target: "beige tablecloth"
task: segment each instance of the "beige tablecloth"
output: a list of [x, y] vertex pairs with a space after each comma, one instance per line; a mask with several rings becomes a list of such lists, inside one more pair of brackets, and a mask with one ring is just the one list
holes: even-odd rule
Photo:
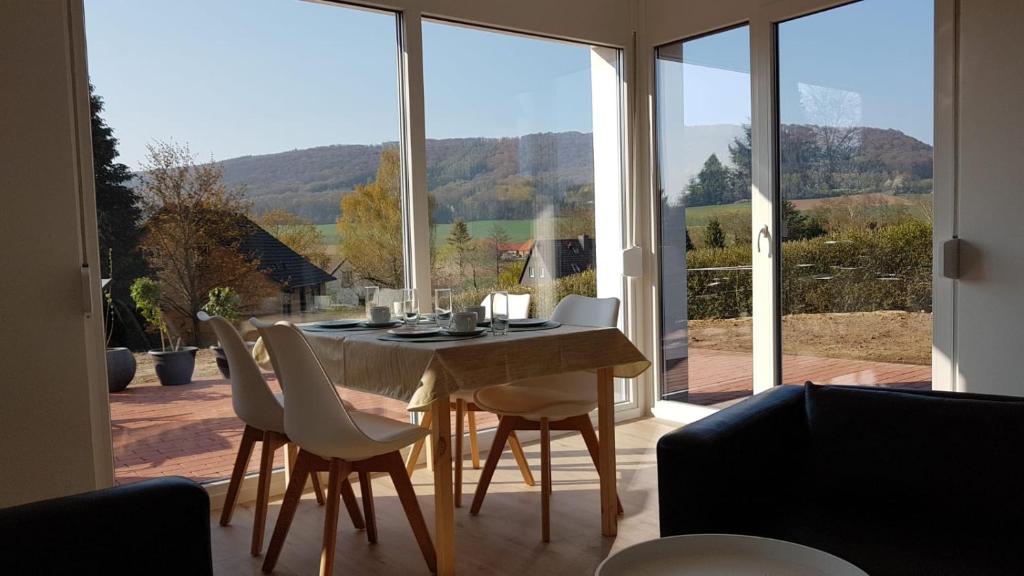
[[[527, 378], [573, 371], [612, 367], [615, 377], [632, 378], [644, 372], [651, 364], [617, 328], [597, 328], [563, 325], [551, 330], [514, 332], [498, 337], [490, 335], [469, 340], [435, 342], [406, 342], [384, 341], [377, 339], [384, 332], [304, 332], [328, 374], [336, 385], [366, 391], [409, 402], [409, 411], [427, 410], [432, 402], [455, 391], [481, 388]], [[258, 342], [253, 354], [262, 367], [270, 368], [270, 361], [262, 342]]]

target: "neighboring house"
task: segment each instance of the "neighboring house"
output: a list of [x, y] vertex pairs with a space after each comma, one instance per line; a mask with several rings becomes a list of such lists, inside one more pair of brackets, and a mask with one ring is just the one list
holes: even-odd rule
[[556, 279], [594, 269], [595, 265], [595, 254], [594, 239], [585, 235], [577, 238], [549, 240], [538, 240], [534, 242], [529, 251], [519, 281], [522, 286], [535, 286], [552, 279]]
[[244, 218], [240, 225], [243, 234], [239, 247], [241, 252], [259, 260], [259, 266], [264, 275], [280, 290], [277, 295], [264, 298], [253, 313], [264, 314], [285, 314], [300, 313], [314, 309], [317, 296], [325, 295], [325, 285], [335, 279], [331, 275], [296, 252], [251, 220]]
[[531, 239], [520, 243], [507, 243], [498, 245], [501, 252], [501, 259], [509, 261], [524, 259], [529, 253], [535, 241]]
[[333, 268], [330, 274], [333, 278], [326, 286], [325, 298], [330, 298], [330, 306], [346, 306], [355, 307], [361, 305], [364, 289], [360, 282], [360, 278], [353, 265], [345, 258]]

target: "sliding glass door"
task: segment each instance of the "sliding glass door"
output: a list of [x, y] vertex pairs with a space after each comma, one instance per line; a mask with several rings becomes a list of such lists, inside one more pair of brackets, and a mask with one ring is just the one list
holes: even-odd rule
[[752, 22], [657, 46], [654, 50], [654, 108], [656, 244], [658, 256], [657, 303], [659, 376], [655, 400], [718, 408], [776, 384], [823, 383], [932, 388], [933, 294], [932, 290], [935, 61], [935, 10], [933, 0], [867, 0], [851, 3], [822, 1], [818, 12], [775, 6], [749, 15]]
[[657, 172], [660, 213], [660, 342], [662, 378], [657, 399], [718, 406], [752, 394], [752, 386], [751, 148], [751, 107], [749, 27], [743, 26], [659, 47], [656, 53], [657, 95]]

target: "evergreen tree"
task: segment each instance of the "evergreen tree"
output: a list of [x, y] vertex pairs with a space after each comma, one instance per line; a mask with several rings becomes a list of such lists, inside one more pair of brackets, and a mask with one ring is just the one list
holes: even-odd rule
[[688, 206], [700, 206], [730, 203], [731, 176], [729, 169], [724, 166], [715, 154], [711, 154], [696, 177], [691, 180], [687, 187], [686, 202]]
[[104, 106], [103, 100], [90, 84], [91, 132], [101, 271], [101, 276], [113, 275], [112, 293], [116, 299], [127, 303], [129, 288], [133, 280], [147, 273], [145, 262], [138, 248], [141, 235], [140, 225], [141, 219], [140, 196], [129, 184], [133, 177], [132, 173], [126, 165], [116, 162], [118, 141], [113, 135], [113, 130], [101, 116]]
[[743, 136], [735, 138], [733, 143], [729, 145], [729, 154], [732, 167], [730, 174], [731, 202], [751, 199], [752, 171], [752, 134], [750, 125], [743, 125]]
[[465, 221], [461, 219], [457, 219], [453, 224], [446, 241], [449, 245], [453, 247], [456, 253], [458, 267], [460, 277], [464, 277], [465, 266], [468, 258], [468, 254], [471, 249], [472, 236], [471, 236]]
[[781, 213], [783, 223], [784, 239], [791, 240], [800, 240], [812, 238], [824, 235], [825, 231], [820, 222], [815, 218], [809, 217], [797, 209], [793, 202], [786, 200], [782, 202]]
[[685, 250], [688, 252], [694, 249], [694, 245], [689, 234], [688, 228], [685, 231]]
[[718, 219], [714, 218], [709, 221], [705, 230], [704, 242], [706, 247], [715, 248], [725, 248], [725, 234]]

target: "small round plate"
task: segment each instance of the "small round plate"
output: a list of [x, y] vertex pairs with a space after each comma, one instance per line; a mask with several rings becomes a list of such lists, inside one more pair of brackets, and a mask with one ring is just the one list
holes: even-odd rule
[[410, 338], [416, 338], [440, 335], [443, 331], [437, 327], [430, 327], [414, 328], [412, 329], [405, 327], [389, 329], [386, 333], [396, 336]]
[[365, 321], [360, 324], [368, 328], [388, 328], [400, 325], [402, 321], [396, 320], [392, 320], [382, 323], [376, 323], [368, 321]]
[[451, 330], [447, 329], [443, 331], [448, 335], [453, 336], [475, 336], [480, 334], [486, 331], [486, 328], [479, 328], [479, 327], [467, 332]]
[[526, 319], [513, 319], [509, 320], [509, 325], [513, 327], [534, 327], [544, 325], [549, 321], [547, 319], [531, 318]]
[[333, 320], [331, 321], [325, 321], [315, 322], [311, 325], [316, 328], [327, 329], [341, 329], [357, 327], [362, 323], [358, 320]]

